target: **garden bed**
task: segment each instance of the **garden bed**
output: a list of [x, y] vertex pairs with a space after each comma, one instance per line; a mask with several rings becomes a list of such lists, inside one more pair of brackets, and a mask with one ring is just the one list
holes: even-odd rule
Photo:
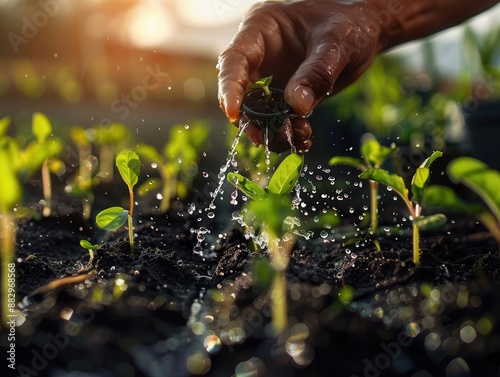
[[[410, 238], [399, 236], [384, 237], [379, 253], [369, 241], [348, 245], [317, 238], [297, 241], [286, 272], [289, 320], [287, 329], [277, 337], [271, 330], [271, 309], [265, 274], [256, 267], [265, 255], [252, 251], [240, 228], [228, 226], [222, 238], [209, 237], [204, 241], [205, 258], [193, 253], [199, 224], [194, 218], [171, 211], [166, 215], [142, 215], [136, 228], [136, 251], [131, 255], [126, 231], [113, 233], [98, 249], [90, 267], [89, 256], [79, 245], [79, 240], [96, 234], [92, 226], [70, 212], [41, 220], [24, 219], [19, 223], [16, 249], [18, 297], [29, 296], [24, 301], [25, 323], [17, 329], [17, 366], [25, 375], [63, 377], [68, 376], [176, 376], [199, 375], [222, 376], [325, 376], [330, 375], [343, 376], [441, 376], [498, 375], [499, 364], [496, 352], [500, 346], [499, 316], [500, 312], [500, 262], [496, 240], [472, 218], [451, 218], [443, 231], [422, 235], [422, 255], [420, 267], [413, 265]], [[90, 270], [96, 273], [79, 282], [32, 294], [34, 290], [58, 278], [87, 274]]]

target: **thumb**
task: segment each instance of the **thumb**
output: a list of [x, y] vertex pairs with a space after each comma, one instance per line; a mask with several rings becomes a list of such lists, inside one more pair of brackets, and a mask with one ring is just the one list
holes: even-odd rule
[[303, 62], [289, 80], [285, 89], [285, 98], [287, 102], [294, 110], [297, 115], [305, 116], [309, 114], [316, 105], [331, 92], [340, 71], [340, 52], [337, 44], [321, 43], [312, 48]]

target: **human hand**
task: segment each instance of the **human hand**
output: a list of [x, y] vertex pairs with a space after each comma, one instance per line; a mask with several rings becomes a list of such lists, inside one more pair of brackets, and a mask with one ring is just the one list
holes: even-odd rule
[[[292, 117], [293, 141], [297, 150], [307, 150], [311, 145], [312, 130], [309, 123], [304, 119], [320, 101], [330, 94], [337, 92], [351, 83], [365, 71], [381, 48], [381, 30], [377, 16], [381, 13], [375, 9], [376, 1], [366, 2], [354, 1], [350, 3], [332, 0], [308, 0], [289, 3], [279, 2], [265, 2], [254, 5], [245, 17], [237, 33], [228, 47], [219, 57], [219, 100], [221, 107], [230, 121], [236, 124], [240, 116], [241, 103], [248, 84], [264, 76], [273, 75], [273, 86], [284, 88], [286, 101], [298, 117]], [[273, 151], [281, 151], [290, 147], [284, 128], [268, 143]], [[250, 139], [257, 145], [263, 142], [263, 131], [253, 124], [245, 130]]]

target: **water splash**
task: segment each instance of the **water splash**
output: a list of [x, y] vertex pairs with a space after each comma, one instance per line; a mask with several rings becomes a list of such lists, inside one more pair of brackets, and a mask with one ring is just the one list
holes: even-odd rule
[[196, 233], [197, 237], [197, 242], [195, 246], [193, 248], [193, 253], [198, 255], [203, 256], [203, 250], [202, 243], [204, 242], [205, 238], [205, 234], [210, 233], [210, 232], [211, 231], [204, 227], [200, 227], [199, 229], [190, 228], [191, 233]]
[[284, 127], [287, 140], [289, 142], [290, 146], [291, 150], [290, 148], [291, 153], [296, 153], [297, 151], [293, 141], [292, 127], [291, 122], [289, 118], [286, 118], [283, 123], [283, 127]]
[[245, 115], [240, 119], [238, 132], [229, 151], [226, 159], [226, 163], [221, 167], [218, 176], [218, 185], [212, 194], [212, 199], [208, 206], [205, 210], [212, 210], [216, 208], [215, 201], [218, 195], [221, 191], [226, 175], [227, 170], [231, 165], [235, 166], [235, 162], [236, 148], [239, 142], [239, 140], [244, 131], [247, 127], [249, 123], [249, 119]]

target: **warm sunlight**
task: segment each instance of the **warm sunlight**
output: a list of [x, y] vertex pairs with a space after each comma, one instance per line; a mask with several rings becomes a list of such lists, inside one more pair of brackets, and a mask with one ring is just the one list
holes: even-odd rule
[[130, 41], [136, 46], [145, 48], [156, 47], [164, 43], [171, 37], [175, 30], [175, 21], [170, 14], [169, 11], [162, 0], [143, 0], [140, 4], [130, 10], [128, 17], [127, 30]]

